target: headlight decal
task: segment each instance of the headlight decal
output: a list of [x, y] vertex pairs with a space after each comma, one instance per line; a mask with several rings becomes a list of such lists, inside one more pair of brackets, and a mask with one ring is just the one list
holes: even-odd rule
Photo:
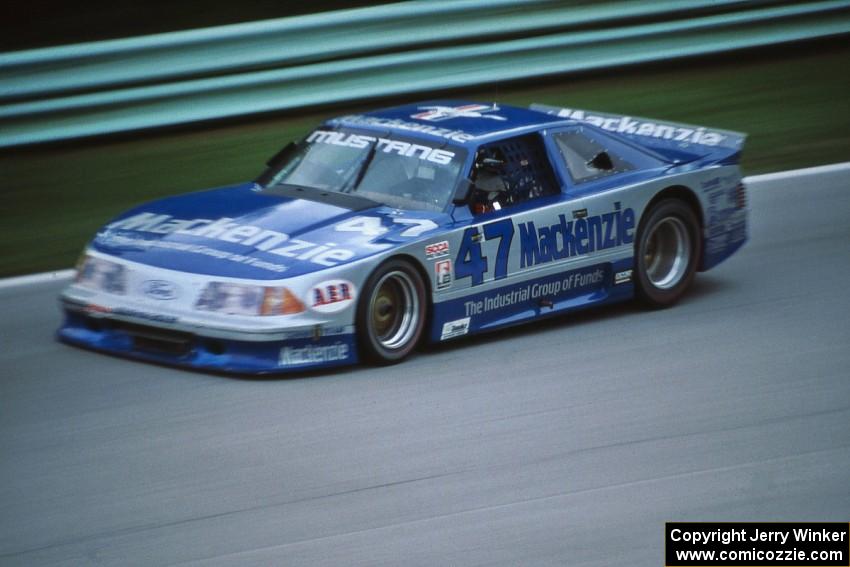
[[87, 255], [80, 260], [75, 282], [81, 286], [123, 296], [126, 292], [126, 269], [121, 264]]
[[303, 312], [304, 306], [291, 291], [283, 287], [269, 287], [246, 284], [223, 282], [211, 282], [206, 286], [195, 305], [195, 309], [233, 315], [269, 316], [293, 314]]

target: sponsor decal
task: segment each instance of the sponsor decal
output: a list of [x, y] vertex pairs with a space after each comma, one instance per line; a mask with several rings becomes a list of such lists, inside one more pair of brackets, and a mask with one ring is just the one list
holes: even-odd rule
[[436, 288], [439, 290], [450, 288], [452, 284], [452, 261], [449, 259], [437, 261], [435, 265], [436, 279]]
[[727, 250], [734, 248], [742, 242], [746, 240], [746, 220], [739, 214], [736, 219], [731, 219], [727, 222], [713, 225], [710, 231], [710, 235], [705, 242], [705, 255], [712, 256], [727, 252]]
[[442, 106], [422, 106], [417, 108], [424, 111], [416, 114], [411, 115], [411, 118], [431, 122], [437, 122], [457, 118], [481, 118], [502, 121], [508, 120], [505, 117], [486, 113], [500, 111], [499, 107], [495, 105], [470, 104], [456, 107]]
[[174, 323], [178, 321], [178, 318], [173, 316], [159, 314], [149, 313], [128, 308], [113, 308], [112, 313], [116, 315], [143, 319], [160, 323]]
[[705, 249], [705, 253], [710, 256], [711, 255], [718, 254], [724, 251], [727, 245], [727, 240], [724, 233], [721, 237], [709, 238], [706, 242]]
[[143, 238], [133, 234], [126, 235], [122, 234], [117, 234], [109, 230], [99, 233], [96, 237], [96, 242], [104, 246], [130, 248], [138, 250], [157, 249], [178, 250], [184, 252], [202, 255], [222, 260], [234, 262], [279, 273], [283, 272], [288, 268], [281, 264], [261, 260], [255, 257], [242, 255], [212, 248], [206, 246], [186, 243]]
[[158, 300], [172, 300], [178, 297], [179, 293], [179, 289], [177, 285], [169, 281], [163, 280], [146, 280], [141, 285], [142, 293], [146, 296]]
[[700, 182], [701, 188], [705, 190], [709, 190], [714, 189], [719, 187], [721, 183], [720, 177], [715, 177], [708, 180], [702, 181]]
[[548, 226], [537, 227], [533, 221], [518, 224], [521, 243], [520, 267], [525, 268], [595, 251], [612, 248], [633, 242], [636, 220], [634, 211], [630, 208], [620, 211], [620, 203], [615, 203], [615, 210], [599, 215], [595, 215], [568, 221], [564, 214], [558, 215], [558, 222]]
[[738, 221], [731, 224], [729, 234], [729, 241], [732, 243], [737, 243], [746, 240], [746, 221], [743, 219], [739, 219]]
[[734, 218], [739, 210], [738, 201], [738, 189], [740, 180], [739, 176], [733, 174], [707, 179], [700, 183], [709, 205], [704, 213], [707, 219], [707, 229], [710, 236], [716, 235], [727, 230], [726, 226], [727, 222]]
[[353, 334], [354, 330], [354, 326], [343, 326], [335, 325], [329, 326], [317, 325], [308, 329], [301, 329], [283, 332], [282, 337], [287, 340], [293, 340], [310, 339], [315, 340], [322, 337]]
[[366, 148], [375, 143], [376, 151], [389, 154], [396, 154], [400, 156], [415, 158], [442, 165], [450, 164], [456, 154], [451, 151], [419, 144], [410, 143], [398, 140], [334, 131], [316, 130], [309, 135], [306, 141], [310, 143], [318, 143], [357, 148]]
[[629, 270], [622, 271], [615, 273], [614, 278], [614, 285], [618, 285], [627, 283], [632, 281], [632, 276], [633, 272], [630, 268]]
[[158, 314], [144, 312], [129, 308], [112, 308], [95, 304], [87, 304], [84, 308], [85, 312], [94, 315], [103, 315], [110, 314], [147, 320], [155, 322], [168, 324], [177, 322], [178, 318], [173, 316]]
[[440, 340], [444, 340], [455, 337], [468, 334], [470, 322], [470, 316], [465, 318], [444, 323], [441, 334]]
[[534, 301], [536, 305], [541, 305], [540, 300], [552, 301], [580, 295], [601, 287], [606, 280], [606, 276], [609, 272], [602, 266], [592, 266], [587, 268], [566, 273], [476, 296], [476, 298], [464, 301], [465, 316], [476, 316], [495, 311]]
[[[613, 211], [599, 215], [586, 216], [568, 221], [565, 214], [558, 215], [558, 220], [553, 224], [538, 227], [534, 221], [520, 222], [515, 227], [511, 219], [503, 219], [482, 225], [465, 229], [454, 264], [454, 276], [457, 281], [470, 276], [472, 287], [483, 284], [486, 276], [491, 272], [495, 281], [507, 277], [511, 245], [518, 228], [520, 243], [520, 269], [528, 268], [558, 260], [632, 243], [636, 224], [636, 215], [632, 208], [621, 209], [621, 204], [616, 202]], [[494, 261], [483, 254], [482, 246], [482, 231], [484, 241], [499, 240]]]
[[349, 357], [349, 345], [342, 342], [338, 342], [328, 345], [308, 345], [301, 347], [283, 347], [280, 352], [279, 357], [279, 366], [291, 367], [347, 360]]
[[[172, 234], [185, 235], [231, 243], [240, 244], [250, 249], [281, 257], [310, 262], [318, 265], [332, 267], [350, 259], [356, 254], [352, 250], [337, 247], [334, 243], [319, 244], [295, 238], [291, 238], [288, 234], [256, 226], [236, 223], [232, 218], [225, 217], [217, 219], [180, 219], [167, 214], [159, 214], [151, 212], [143, 212], [107, 225], [107, 231], [98, 234], [98, 240], [106, 244], [123, 235], [114, 235], [113, 231], [131, 231], [155, 234]], [[167, 244], [178, 246], [158, 246], [179, 249], [186, 246], [186, 251], [195, 252], [240, 262], [249, 265], [282, 271], [287, 268], [270, 264], [266, 267], [263, 262], [250, 256], [244, 256], [201, 246], [172, 242]]]
[[440, 258], [449, 255], [450, 251], [449, 242], [447, 241], [438, 242], [429, 244], [425, 247], [425, 254], [427, 259], [432, 260]]
[[719, 144], [726, 138], [723, 134], [709, 130], [703, 127], [687, 127], [682, 125], [648, 121], [627, 116], [614, 116], [589, 114], [582, 110], [563, 109], [558, 110], [557, 115], [574, 120], [588, 123], [606, 130], [622, 134], [630, 134], [687, 143], [692, 143], [710, 146], [715, 146]]
[[437, 127], [430, 124], [425, 124], [397, 119], [391, 119], [378, 117], [358, 115], [348, 115], [337, 120], [331, 121], [331, 124], [341, 124], [379, 126], [408, 131], [425, 133], [457, 142], [462, 143], [466, 142], [476, 137], [461, 130]]
[[319, 283], [311, 288], [308, 295], [308, 302], [312, 310], [322, 313], [335, 313], [343, 310], [353, 303], [356, 296], [354, 284], [346, 280], [330, 280]]

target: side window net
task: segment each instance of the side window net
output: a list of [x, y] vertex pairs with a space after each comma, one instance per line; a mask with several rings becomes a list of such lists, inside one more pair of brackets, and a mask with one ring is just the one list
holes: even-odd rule
[[479, 149], [473, 174], [476, 185], [479, 190], [476, 199], [482, 206], [480, 212], [517, 204], [540, 197], [557, 194], [560, 190], [548, 159], [543, 142], [539, 135], [527, 135], [490, 144]]
[[526, 136], [503, 142], [497, 146], [506, 159], [506, 180], [516, 199], [520, 201], [542, 196], [555, 194], [559, 191], [541, 140], [538, 136]]

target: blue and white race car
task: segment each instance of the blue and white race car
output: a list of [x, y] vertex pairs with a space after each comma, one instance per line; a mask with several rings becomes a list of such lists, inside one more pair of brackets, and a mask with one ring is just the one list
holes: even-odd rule
[[746, 240], [746, 199], [738, 164], [745, 136], [734, 132], [598, 112], [534, 105], [530, 108], [438, 101], [334, 118], [272, 157], [266, 170], [253, 182], [162, 199], [130, 210], [103, 227], [84, 251], [75, 281], [60, 295], [66, 316], [57, 336], [68, 343], [142, 359], [197, 368], [246, 373], [274, 373], [350, 364], [365, 359], [382, 364], [401, 361], [423, 340], [438, 342], [590, 306], [637, 297], [652, 306], [669, 306], [682, 296], [697, 272], [711, 268], [734, 253]]

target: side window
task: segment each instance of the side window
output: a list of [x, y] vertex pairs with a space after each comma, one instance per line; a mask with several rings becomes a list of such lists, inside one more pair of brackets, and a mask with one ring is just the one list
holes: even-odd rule
[[556, 194], [560, 191], [546, 153], [542, 138], [537, 134], [523, 136], [499, 141], [479, 148], [471, 175], [474, 185], [472, 204], [473, 213], [478, 214], [518, 204], [539, 197]]
[[635, 166], [604, 145], [601, 141], [594, 139], [593, 133], [578, 127], [578, 129], [555, 133], [553, 137], [560, 153], [574, 182], [577, 184], [596, 179], [617, 173], [633, 170]]

